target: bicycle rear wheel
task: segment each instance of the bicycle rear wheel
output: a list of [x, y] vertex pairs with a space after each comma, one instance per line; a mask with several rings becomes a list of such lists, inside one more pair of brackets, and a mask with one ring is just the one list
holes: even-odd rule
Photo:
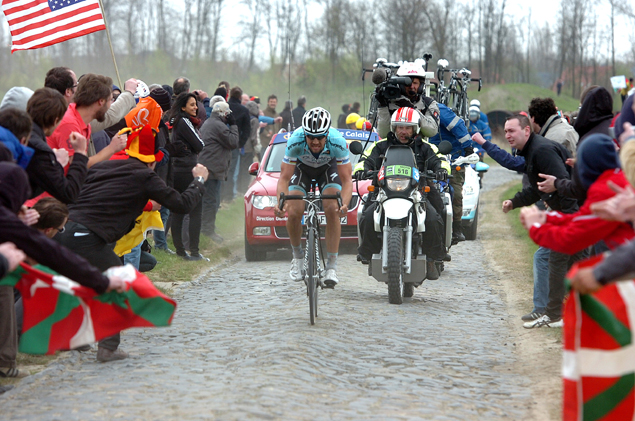
[[307, 293], [309, 301], [310, 319], [311, 326], [315, 324], [315, 319], [317, 316], [317, 308], [318, 300], [317, 298], [318, 290], [319, 271], [317, 255], [318, 251], [316, 248], [316, 234], [315, 229], [309, 228], [307, 235], [307, 245], [306, 249], [307, 257]]

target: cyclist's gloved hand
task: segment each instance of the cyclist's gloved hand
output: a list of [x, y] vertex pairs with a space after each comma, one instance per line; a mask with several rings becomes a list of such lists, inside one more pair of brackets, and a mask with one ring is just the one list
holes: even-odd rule
[[474, 148], [470, 146], [469, 146], [464, 149], [465, 156], [468, 156], [474, 153]]
[[439, 181], [447, 181], [448, 177], [448, 174], [446, 170], [444, 169], [440, 169], [436, 171], [436, 176], [435, 178]]

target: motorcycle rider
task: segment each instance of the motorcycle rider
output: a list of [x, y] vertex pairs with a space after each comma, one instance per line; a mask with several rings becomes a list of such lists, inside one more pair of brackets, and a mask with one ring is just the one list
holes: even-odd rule
[[[277, 187], [277, 198], [282, 192], [286, 195], [306, 195], [313, 181], [317, 182], [322, 195], [334, 195], [341, 191], [342, 206], [340, 208], [336, 200], [323, 200], [323, 207], [327, 222], [326, 231], [327, 258], [324, 284], [325, 288], [333, 288], [339, 282], [336, 274], [337, 260], [341, 231], [340, 217], [346, 216], [352, 195], [351, 165], [347, 143], [337, 129], [331, 128], [331, 117], [328, 111], [319, 106], [306, 112], [302, 120], [302, 128], [294, 131], [288, 141]], [[290, 273], [291, 280], [303, 281], [302, 271], [304, 260], [304, 252], [301, 245], [302, 227], [301, 222], [305, 208], [304, 201], [286, 201], [283, 209], [279, 209], [279, 201], [274, 210], [278, 217], [283, 217], [288, 212], [287, 227], [293, 252], [293, 258]]]
[[[472, 141], [465, 124], [464, 120], [458, 116], [448, 107], [442, 103], [437, 104], [440, 112], [440, 122], [439, 133], [430, 139], [430, 143], [437, 145], [444, 140], [449, 141], [452, 145], [451, 159], [455, 160], [461, 156], [467, 156], [474, 153]], [[454, 191], [452, 198], [453, 215], [452, 234], [452, 243], [455, 244], [461, 241], [466, 241], [462, 232], [461, 225], [463, 207], [462, 202], [462, 190], [465, 179], [465, 167], [452, 167], [450, 183]]]
[[[386, 138], [377, 142], [362, 155], [354, 171], [356, 178], [361, 179], [364, 172], [378, 170], [382, 164], [381, 156], [385, 156], [386, 152], [391, 145], [408, 145], [414, 152], [419, 170], [424, 174], [426, 169], [434, 171], [438, 180], [446, 180], [450, 167], [448, 162], [437, 155], [438, 151], [436, 147], [425, 141], [417, 134], [419, 130], [422, 116], [417, 110], [407, 107], [401, 107], [394, 113], [391, 119], [391, 129]], [[438, 190], [432, 188], [425, 199], [427, 212], [422, 242], [422, 249], [427, 258], [427, 279], [438, 279], [439, 275], [435, 262], [443, 259], [446, 254], [443, 238], [444, 223], [440, 215], [443, 209], [443, 203]], [[369, 262], [373, 254], [381, 251], [382, 241], [374, 227], [373, 214], [379, 203], [375, 201], [368, 201], [365, 206], [358, 222], [359, 226], [361, 244], [358, 249], [358, 260], [365, 264]]]
[[378, 102], [378, 119], [377, 128], [379, 136], [382, 138], [386, 137], [391, 128], [391, 117], [395, 111], [401, 107], [408, 107], [416, 109], [421, 113], [420, 126], [420, 132], [423, 137], [431, 137], [437, 134], [439, 129], [439, 109], [435, 100], [424, 95], [425, 77], [425, 71], [421, 65], [413, 62], [404, 62], [397, 71], [396, 76], [403, 77], [408, 77], [412, 79], [412, 85], [404, 87], [402, 95], [398, 98], [394, 99], [386, 99], [381, 93], [381, 91], [376, 91], [375, 97]]

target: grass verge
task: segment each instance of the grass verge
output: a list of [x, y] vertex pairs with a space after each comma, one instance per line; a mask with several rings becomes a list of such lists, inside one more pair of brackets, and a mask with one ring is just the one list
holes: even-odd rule
[[[149, 277], [161, 288], [169, 287], [169, 283], [177, 283], [190, 281], [194, 279], [204, 271], [230, 257], [234, 251], [243, 245], [244, 209], [242, 197], [240, 196], [230, 204], [223, 204], [217, 215], [217, 231], [224, 239], [223, 243], [219, 244], [214, 243], [209, 237], [201, 234], [200, 241], [200, 253], [211, 261], [185, 261], [181, 257], [169, 254], [160, 250], [153, 249], [153, 254], [158, 260], [157, 266], [149, 273]], [[170, 236], [168, 242], [169, 249], [175, 250]]]

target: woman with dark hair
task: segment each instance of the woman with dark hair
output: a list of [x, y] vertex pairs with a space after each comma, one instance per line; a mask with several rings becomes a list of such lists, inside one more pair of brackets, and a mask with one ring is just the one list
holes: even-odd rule
[[[204, 144], [196, 128], [200, 123], [197, 114], [198, 109], [196, 97], [191, 93], [182, 93], [176, 99], [170, 111], [169, 124], [172, 130], [172, 143], [179, 144], [185, 151], [172, 160], [172, 171], [174, 179], [174, 188], [180, 193], [184, 192], [193, 181], [192, 168], [197, 165], [198, 153], [203, 149]], [[186, 251], [183, 242], [182, 233], [184, 214], [173, 213], [171, 227], [176, 254], [187, 260], [195, 261], [206, 259], [199, 252], [199, 240], [201, 228], [202, 208], [202, 202], [199, 202], [195, 208], [189, 213], [189, 255]]]

